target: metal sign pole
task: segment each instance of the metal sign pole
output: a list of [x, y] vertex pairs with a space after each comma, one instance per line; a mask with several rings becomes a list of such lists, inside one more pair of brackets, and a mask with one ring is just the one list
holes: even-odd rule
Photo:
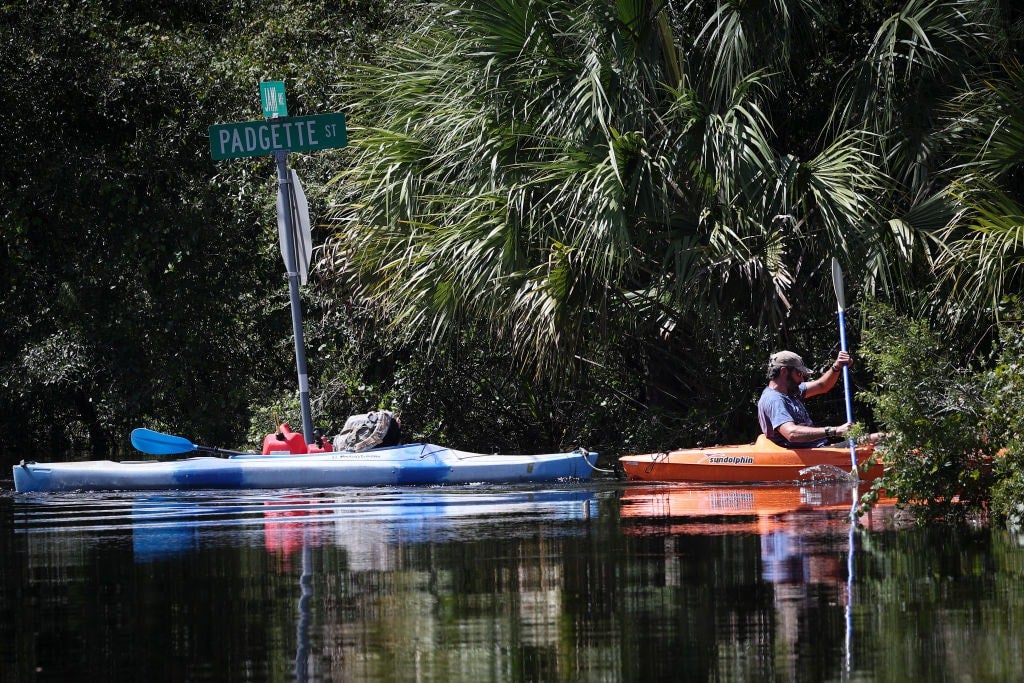
[[[268, 81], [259, 84], [264, 120], [210, 125], [209, 132], [211, 156], [213, 160], [272, 155], [277, 163], [279, 216], [283, 251], [289, 285], [304, 438], [308, 445], [314, 441], [299, 292], [299, 288], [306, 276], [309, 256], [308, 209], [296, 177], [297, 192], [287, 165], [287, 153], [292, 152], [342, 148], [348, 144], [344, 113], [334, 113], [288, 118], [287, 101], [284, 81]], [[294, 225], [297, 220], [303, 231], [303, 258], [300, 265]]]
[[295, 345], [301, 412], [303, 425], [303, 434], [307, 444], [313, 443], [314, 439], [310, 405], [309, 389], [299, 290], [300, 276], [296, 258], [296, 249], [293, 226], [291, 186], [291, 175], [287, 165], [287, 151], [275, 151], [273, 155], [277, 166], [279, 189], [279, 198], [286, 235], [285, 244], [285, 257], [287, 264], [287, 276], [289, 284], [293, 330]]

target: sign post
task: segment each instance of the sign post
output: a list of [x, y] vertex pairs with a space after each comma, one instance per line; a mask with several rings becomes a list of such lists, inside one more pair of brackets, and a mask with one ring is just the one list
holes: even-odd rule
[[304, 263], [300, 263], [294, 228], [297, 217], [293, 215], [292, 206], [298, 206], [293, 181], [293, 172], [287, 167], [287, 156], [290, 151], [308, 151], [344, 147], [347, 143], [344, 113], [335, 113], [288, 118], [284, 84], [280, 81], [260, 83], [261, 104], [266, 120], [210, 125], [209, 130], [211, 156], [215, 160], [270, 155], [275, 159], [278, 179], [278, 209], [281, 226], [283, 254], [289, 287], [303, 432], [307, 444], [314, 441], [299, 288], [305, 277]]
[[285, 257], [289, 287], [300, 401], [304, 437], [307, 444], [314, 440], [310, 403], [308, 378], [301, 311], [301, 302], [299, 292], [300, 273], [296, 256], [292, 210], [292, 188], [291, 173], [287, 166], [287, 151], [277, 151], [273, 154], [277, 167], [279, 203], [281, 217], [285, 226]]

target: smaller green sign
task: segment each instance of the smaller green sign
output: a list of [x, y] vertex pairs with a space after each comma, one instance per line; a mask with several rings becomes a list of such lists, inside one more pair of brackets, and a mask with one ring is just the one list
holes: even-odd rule
[[214, 160], [269, 155], [279, 151], [296, 152], [345, 147], [347, 143], [345, 116], [342, 112], [309, 116], [278, 118], [266, 120], [211, 125], [209, 129], [211, 155]]
[[260, 94], [264, 118], [288, 117], [285, 91], [285, 85], [283, 81], [270, 81], [260, 83]]

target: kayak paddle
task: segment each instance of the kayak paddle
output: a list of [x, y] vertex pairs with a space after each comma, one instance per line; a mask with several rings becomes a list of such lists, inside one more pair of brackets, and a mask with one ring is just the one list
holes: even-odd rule
[[[845, 297], [842, 271], [838, 260], [833, 256], [832, 261], [832, 274], [838, 309], [838, 319], [840, 335], [840, 349], [844, 352], [848, 351], [847, 344], [845, 320]], [[849, 366], [843, 365], [843, 372], [846, 415], [848, 423], [853, 423], [852, 403], [849, 370]], [[859, 478], [855, 441], [850, 437], [849, 443], [851, 458], [853, 466], [854, 476]]]
[[131, 442], [136, 449], [142, 452], [155, 455], [166, 455], [187, 453], [198, 451], [222, 455], [232, 455], [243, 454], [243, 452], [220, 449], [212, 447], [197, 445], [182, 437], [158, 432], [144, 428], [135, 428], [131, 434]]

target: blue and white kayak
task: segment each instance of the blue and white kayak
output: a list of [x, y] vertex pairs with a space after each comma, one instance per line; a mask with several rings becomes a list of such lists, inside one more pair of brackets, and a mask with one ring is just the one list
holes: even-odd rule
[[54, 463], [23, 462], [13, 467], [15, 487], [18, 492], [38, 492], [115, 490], [262, 489], [356, 486], [423, 485], [486, 483], [527, 483], [590, 478], [598, 454], [581, 449], [564, 453], [532, 455], [487, 455], [461, 451], [430, 444], [408, 444], [356, 452], [332, 452], [296, 455], [235, 453], [225, 457], [200, 456], [169, 460], [115, 461], [110, 460]]

